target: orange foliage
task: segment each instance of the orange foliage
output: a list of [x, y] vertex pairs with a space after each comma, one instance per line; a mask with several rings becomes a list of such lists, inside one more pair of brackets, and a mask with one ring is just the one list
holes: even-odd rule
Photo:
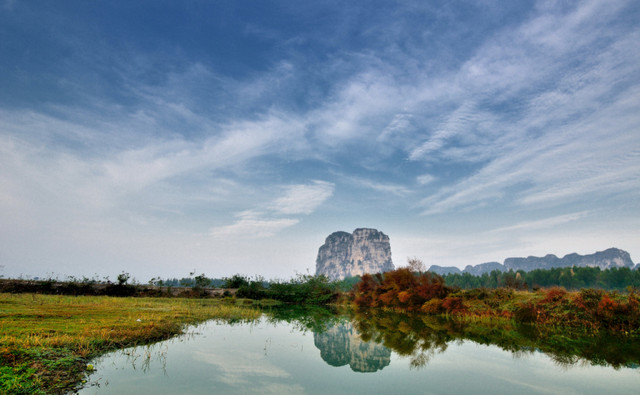
[[411, 296], [412, 295], [408, 292], [406, 291], [402, 291], [398, 293], [398, 300], [401, 301], [399, 302], [404, 304], [408, 302]]

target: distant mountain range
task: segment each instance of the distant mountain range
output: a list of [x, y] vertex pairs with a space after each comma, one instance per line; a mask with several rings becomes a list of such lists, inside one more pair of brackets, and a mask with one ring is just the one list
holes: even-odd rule
[[477, 276], [496, 270], [504, 272], [511, 270], [515, 271], [522, 270], [526, 272], [532, 271], [538, 269], [548, 269], [568, 267], [598, 267], [602, 269], [619, 268], [626, 267], [632, 269], [637, 269], [640, 265], [634, 265], [628, 252], [615, 248], [611, 248], [606, 250], [583, 256], [575, 253], [569, 254], [561, 258], [551, 254], [541, 257], [530, 256], [526, 258], [506, 258], [503, 264], [496, 262], [489, 262], [476, 265], [475, 266], [469, 265], [463, 270], [453, 266], [445, 267], [433, 265], [428, 270], [441, 275], [456, 273], [467, 273]]

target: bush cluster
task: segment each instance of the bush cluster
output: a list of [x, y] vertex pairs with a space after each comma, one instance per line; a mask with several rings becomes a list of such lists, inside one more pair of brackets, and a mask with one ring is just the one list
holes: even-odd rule
[[363, 275], [360, 282], [356, 285], [352, 295], [355, 304], [360, 308], [377, 307], [402, 309], [409, 311], [419, 311], [423, 304], [435, 298], [444, 299], [452, 290], [445, 286], [443, 278], [436, 274], [430, 272], [416, 273], [407, 268], [401, 268], [386, 273], [373, 275], [367, 274]]
[[336, 302], [340, 294], [338, 284], [329, 281], [326, 276], [321, 276], [303, 275], [301, 274], [296, 277], [288, 281], [275, 281], [267, 282], [263, 279], [259, 277], [253, 280], [239, 275], [235, 275], [227, 281], [226, 287], [238, 289], [236, 295], [239, 297], [258, 300], [263, 299], [271, 299], [292, 304], [303, 304], [322, 305]]

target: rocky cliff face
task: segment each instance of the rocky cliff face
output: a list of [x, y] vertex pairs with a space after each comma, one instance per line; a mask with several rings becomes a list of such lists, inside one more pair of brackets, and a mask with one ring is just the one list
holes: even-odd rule
[[[526, 272], [532, 271], [538, 269], [549, 269], [567, 267], [598, 267], [603, 270], [606, 269], [626, 267], [632, 269], [635, 267], [628, 252], [615, 248], [611, 248], [606, 250], [583, 256], [575, 253], [569, 254], [561, 258], [551, 254], [541, 257], [530, 256], [525, 258], [507, 258], [503, 264], [496, 262], [491, 262], [477, 265], [475, 266], [469, 265], [461, 272], [479, 276], [485, 273], [489, 273], [494, 270], [505, 271], [513, 270], [514, 271], [522, 270]], [[445, 275], [449, 273], [461, 273], [456, 267], [441, 267], [433, 264], [428, 270], [438, 274]]]
[[332, 327], [321, 333], [314, 333], [314, 344], [320, 350], [322, 359], [328, 364], [336, 367], [349, 365], [354, 372], [374, 372], [382, 369], [390, 364], [390, 359], [391, 351], [385, 347], [372, 341], [368, 342], [363, 341], [353, 327], [351, 323], [340, 323]]
[[326, 238], [325, 244], [320, 247], [316, 262], [316, 275], [325, 275], [332, 280], [338, 280], [367, 273], [378, 273], [393, 270], [389, 237], [376, 229], [358, 228], [351, 234], [344, 232], [334, 232]]

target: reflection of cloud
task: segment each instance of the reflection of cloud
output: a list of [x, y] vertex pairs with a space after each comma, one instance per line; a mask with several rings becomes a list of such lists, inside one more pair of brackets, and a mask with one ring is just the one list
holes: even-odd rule
[[270, 381], [276, 379], [288, 379], [291, 375], [284, 370], [269, 363], [261, 353], [226, 353], [224, 357], [211, 353], [196, 351], [193, 355], [193, 360], [215, 366], [220, 370], [220, 376], [216, 380], [231, 386], [236, 386], [250, 384], [252, 388], [259, 389], [259, 393], [270, 394], [300, 394], [305, 392], [300, 385], [292, 385]]
[[263, 394], [301, 394], [305, 393], [304, 388], [299, 385], [291, 385], [280, 383], [267, 383], [259, 387], [259, 392]]

